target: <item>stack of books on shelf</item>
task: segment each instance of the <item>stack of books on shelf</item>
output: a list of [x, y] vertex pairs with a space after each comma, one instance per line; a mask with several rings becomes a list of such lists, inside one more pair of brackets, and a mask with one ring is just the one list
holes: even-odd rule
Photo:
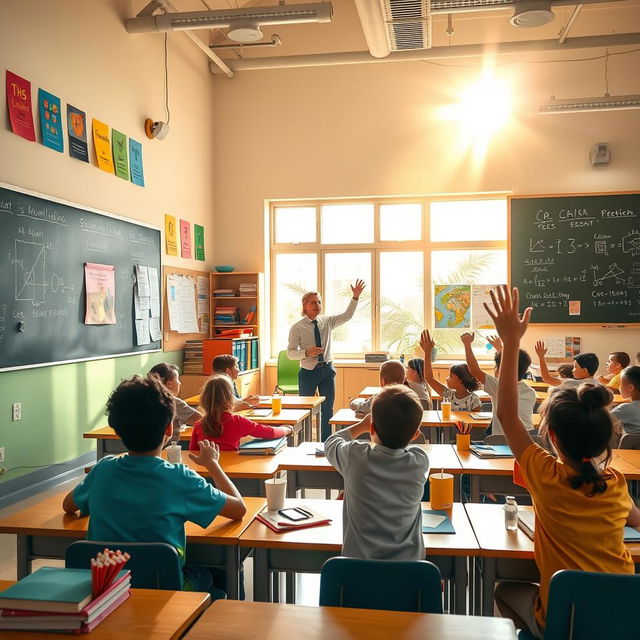
[[187, 340], [185, 343], [184, 351], [183, 374], [194, 373], [198, 374], [202, 373], [203, 367], [203, 347], [202, 340]]
[[226, 288], [221, 288], [219, 289], [215, 289], [213, 293], [213, 297], [234, 297], [237, 295], [236, 294], [235, 290]]
[[227, 324], [239, 324], [240, 319], [238, 307], [233, 306], [217, 306], [215, 310], [214, 324], [218, 325]]
[[371, 352], [365, 353], [365, 363], [380, 363], [389, 360], [389, 352], [378, 351], [380, 352]]
[[249, 283], [241, 283], [239, 286], [239, 290], [240, 296], [245, 297], [257, 297], [257, 284]]
[[259, 360], [259, 345], [258, 338], [253, 338], [251, 339], [241, 339], [233, 341], [232, 350], [232, 355], [238, 358], [240, 372], [257, 368]]
[[254, 329], [250, 327], [245, 328], [221, 329], [215, 329], [215, 336], [218, 338], [242, 338], [253, 337]]
[[212, 361], [215, 356], [222, 354], [230, 354], [234, 356], [238, 359], [238, 367], [241, 372], [259, 368], [259, 337], [236, 338], [233, 336], [221, 336], [214, 339], [208, 339], [203, 341], [202, 355], [202, 366], [199, 372], [208, 375], [212, 373]]

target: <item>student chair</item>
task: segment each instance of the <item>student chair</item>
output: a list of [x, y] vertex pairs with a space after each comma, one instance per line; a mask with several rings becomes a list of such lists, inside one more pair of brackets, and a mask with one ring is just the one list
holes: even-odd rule
[[640, 434], [624, 434], [620, 440], [618, 447], [620, 449], [627, 449], [636, 450], [640, 449]]
[[276, 388], [284, 395], [288, 394], [295, 395], [299, 395], [298, 378], [298, 373], [300, 366], [299, 361], [289, 359], [286, 351], [280, 351], [278, 355], [277, 368], [277, 383]]
[[[632, 603], [640, 601], [640, 575], [628, 574], [624, 575], [564, 570], [554, 573], [550, 583], [549, 600], [544, 640], [560, 640], [590, 638], [614, 638], [618, 640], [632, 640], [638, 637], [637, 611]], [[519, 640], [533, 640], [533, 636], [527, 631], [519, 631]]]
[[366, 560], [342, 557], [336, 557], [326, 561], [322, 568], [320, 587], [320, 606], [327, 606], [432, 613], [442, 613], [442, 591], [440, 570], [432, 563], [427, 561], [398, 561]]
[[167, 543], [113, 542], [99, 542], [83, 540], [72, 543], [65, 549], [65, 568], [90, 568], [90, 560], [106, 548], [128, 552], [131, 556], [126, 566], [131, 572], [131, 587], [140, 588], [174, 590], [182, 590], [182, 572], [176, 549]]

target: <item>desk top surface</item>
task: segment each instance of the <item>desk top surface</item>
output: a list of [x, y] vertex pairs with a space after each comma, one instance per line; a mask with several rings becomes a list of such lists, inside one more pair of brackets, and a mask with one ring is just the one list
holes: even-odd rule
[[[282, 395], [282, 408], [291, 408], [306, 409], [313, 408], [319, 405], [325, 400], [325, 396], [309, 396], [287, 395]], [[271, 408], [272, 396], [264, 396], [260, 395], [258, 407], [263, 408]], [[185, 402], [191, 406], [196, 407], [200, 405], [201, 396], [198, 394], [185, 399]]]
[[[231, 478], [248, 478], [265, 479], [273, 477], [278, 472], [278, 455], [247, 455], [241, 454], [237, 451], [221, 451], [219, 463], [226, 475]], [[182, 450], [181, 455], [182, 463], [184, 464], [203, 477], [210, 477], [209, 471], [204, 467], [199, 465], [192, 461], [187, 450]], [[166, 459], [166, 449], [161, 452], [162, 458]]]
[[[83, 636], [96, 640], [139, 640], [143, 638], [152, 638], [156, 640], [172, 640], [182, 638], [184, 633], [207, 607], [210, 600], [209, 593], [143, 589], [131, 589], [131, 597], [108, 616], [89, 634]], [[43, 638], [68, 637], [39, 631], [0, 631], [0, 640], [43, 640]], [[8, 581], [0, 581], [0, 590], [8, 587], [14, 582]]]
[[285, 409], [283, 408], [280, 413], [274, 415], [271, 411], [268, 416], [258, 416], [250, 415], [253, 410], [249, 409], [237, 412], [237, 415], [240, 415], [260, 424], [273, 425], [282, 425], [293, 426], [297, 425], [311, 415], [309, 409]]
[[371, 610], [330, 607], [311, 607], [283, 604], [217, 600], [186, 635], [186, 640], [273, 640], [302, 635], [309, 640], [403, 640], [423, 640], [428, 637], [440, 640], [487, 640], [516, 640], [515, 626], [509, 619], [499, 618]]
[[[381, 388], [380, 386], [366, 386], [362, 390], [358, 395], [360, 397], [367, 398], [375, 395], [380, 392]], [[479, 390], [475, 392], [480, 398], [483, 402], [490, 401], [490, 396], [485, 390]], [[440, 394], [430, 387], [429, 386], [429, 391], [432, 400], [442, 401], [442, 395]]]
[[[322, 500], [286, 499], [286, 507], [307, 505], [316, 511], [332, 520], [330, 524], [300, 530], [276, 533], [261, 522], [256, 520], [245, 530], [240, 539], [240, 546], [279, 549], [289, 549], [309, 551], [341, 551], [343, 538], [343, 500]], [[456, 556], [478, 555], [479, 547], [471, 526], [461, 503], [454, 503], [450, 516], [455, 530], [455, 534], [423, 534], [427, 556], [439, 555]], [[430, 509], [430, 504], [425, 502], [422, 509]]]

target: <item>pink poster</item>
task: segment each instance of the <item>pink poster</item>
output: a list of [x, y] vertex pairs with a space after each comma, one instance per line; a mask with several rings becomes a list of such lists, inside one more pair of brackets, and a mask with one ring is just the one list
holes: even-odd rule
[[181, 256], [184, 258], [192, 258], [191, 239], [191, 226], [189, 222], [181, 219], [180, 222], [181, 251]]
[[7, 70], [6, 73], [6, 94], [10, 120], [12, 129], [14, 133], [30, 141], [36, 140], [32, 111], [31, 94], [31, 85], [29, 81]]
[[86, 306], [85, 324], [93, 325], [116, 324], [115, 305], [115, 266], [91, 263], [85, 263]]

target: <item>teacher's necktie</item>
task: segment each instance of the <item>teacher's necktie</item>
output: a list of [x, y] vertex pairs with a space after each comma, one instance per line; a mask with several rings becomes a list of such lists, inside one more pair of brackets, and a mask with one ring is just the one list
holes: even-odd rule
[[[314, 333], [315, 343], [317, 347], [322, 347], [321, 338], [317, 320], [313, 320], [312, 323], [314, 326]], [[324, 362], [324, 357], [322, 353], [318, 355], [318, 362]]]

